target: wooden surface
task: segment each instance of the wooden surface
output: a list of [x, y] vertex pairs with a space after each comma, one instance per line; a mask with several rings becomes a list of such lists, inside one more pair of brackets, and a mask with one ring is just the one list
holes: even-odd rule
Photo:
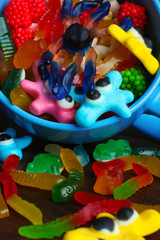
[[[19, 196], [24, 199], [35, 204], [40, 208], [43, 214], [43, 218], [44, 222], [48, 222], [57, 218], [57, 217], [61, 217], [70, 213], [73, 213], [81, 208], [82, 206], [74, 201], [74, 200], [67, 203], [61, 204], [63, 203], [55, 204], [52, 200], [51, 191], [47, 191], [34, 188], [20, 186], [17, 184]], [[30, 225], [30, 222], [10, 208], [9, 209], [10, 213], [10, 217], [0, 220], [0, 240], [8, 240], [12, 239], [21, 240], [27, 239], [18, 235], [18, 228], [21, 226]], [[151, 185], [137, 191], [129, 200], [139, 203], [148, 204], [160, 204], [160, 179], [154, 176], [154, 180]], [[113, 137], [113, 139], [125, 139], [129, 141], [132, 148], [137, 147], [152, 147], [160, 149], [160, 143], [159, 143], [134, 129], [133, 130], [131, 127], [119, 134]], [[33, 160], [34, 156], [40, 153], [44, 153], [44, 146], [51, 142], [33, 136], [33, 141], [30, 146], [23, 150], [23, 158], [20, 163], [18, 168], [25, 170], [28, 163]], [[93, 186], [96, 179], [92, 170], [91, 167], [93, 163], [93, 159], [92, 154], [98, 142], [97, 143], [87, 144], [83, 145], [90, 156], [91, 161], [85, 168], [85, 189], [83, 190], [93, 193]], [[15, 124], [7, 117], [0, 110], [0, 118], [1, 128], [6, 129], [13, 126], [17, 133], [17, 137], [21, 137], [29, 134]], [[148, 240], [160, 240], [160, 231], [159, 231], [145, 238]], [[127, 179], [133, 176], [135, 176], [133, 172], [131, 171], [125, 173], [125, 178]], [[69, 145], [62, 145], [62, 147], [68, 147], [73, 149], [73, 146]], [[59, 240], [63, 238], [55, 238], [53, 239]], [[91, 222], [86, 225], [90, 226]], [[0, 162], [0, 167], [2, 165]]]

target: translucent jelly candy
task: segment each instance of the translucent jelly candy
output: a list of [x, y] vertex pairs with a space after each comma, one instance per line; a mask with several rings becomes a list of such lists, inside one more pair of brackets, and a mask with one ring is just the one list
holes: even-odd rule
[[60, 156], [60, 152], [62, 147], [60, 145], [51, 143], [52, 144], [47, 144], [44, 149], [45, 151], [49, 153], [56, 154], [59, 156]]
[[19, 87], [13, 89], [10, 93], [10, 100], [12, 104], [17, 106], [27, 112], [31, 112], [29, 111], [29, 107], [31, 103], [33, 100], [33, 98], [28, 94], [19, 86]]
[[67, 148], [62, 148], [60, 154], [64, 167], [69, 173], [69, 178], [55, 185], [52, 190], [52, 197], [54, 202], [66, 202], [68, 201], [74, 196], [75, 192], [83, 188], [84, 184], [84, 173], [82, 164], [78, 161], [76, 154], [71, 150]]
[[152, 183], [153, 179], [153, 177], [152, 175], [147, 168], [144, 167], [139, 164], [135, 163], [132, 163], [133, 169], [138, 176], [136, 177], [134, 177], [123, 183], [119, 186], [114, 189], [113, 191], [113, 195], [115, 199], [125, 199], [129, 197], [133, 194], [138, 190], [141, 188], [146, 186]]
[[108, 200], [104, 200], [91, 203], [87, 205], [80, 210], [74, 213], [75, 214], [70, 214], [63, 217], [55, 220], [48, 223], [43, 223], [45, 224], [41, 225], [33, 226], [35, 225], [20, 227], [18, 231], [21, 236], [24, 236], [30, 238], [38, 239], [42, 238], [46, 238], [50, 239], [57, 236], [58, 237], [62, 235], [64, 233], [88, 222], [99, 213], [104, 212], [117, 213], [117, 211], [123, 207], [130, 207], [132, 203], [128, 200], [116, 200], [110, 199]]
[[20, 85], [20, 81], [24, 79], [25, 79], [25, 73], [24, 69], [20, 68], [15, 68], [17, 69], [14, 69], [10, 72], [8, 76], [5, 80], [2, 86], [1, 90], [6, 97], [10, 100], [10, 94], [11, 90], [19, 86]]
[[7, 172], [12, 176], [15, 182], [21, 185], [25, 186], [34, 187], [46, 190], [51, 190], [55, 184], [56, 184], [64, 180], [65, 178], [65, 177], [61, 175], [57, 175], [46, 173], [38, 173], [40, 174], [32, 173], [28, 173], [22, 170], [16, 170], [17, 166], [18, 166], [19, 160], [18, 156], [14, 155], [11, 155], [6, 159], [4, 163], [3, 168]]
[[45, 52], [47, 48], [47, 44], [46, 44], [45, 40], [41, 39], [36, 41], [33, 40], [29, 40], [22, 44], [18, 49], [18, 50], [14, 56], [13, 62], [15, 67], [18, 68], [22, 68], [27, 69], [31, 66], [33, 62], [39, 59], [41, 59], [40, 58], [44, 51]]
[[143, 148], [134, 148], [132, 154], [134, 155], [147, 156], [145, 155], [150, 156], [154, 156], [158, 158], [160, 158], [160, 150], [155, 148], [145, 147]]
[[106, 142], [108, 143], [102, 143], [97, 145], [93, 153], [93, 156], [96, 161], [103, 161], [103, 162], [117, 158], [118, 158], [125, 155], [129, 155], [133, 152], [132, 151], [131, 147], [128, 141], [123, 139], [115, 140], [111, 139]]
[[11, 214], [9, 214], [9, 210], [5, 201], [3, 198], [2, 193], [1, 195], [1, 190], [0, 192], [0, 219], [3, 218], [7, 217]]
[[89, 163], [90, 159], [90, 158], [85, 149], [83, 146], [84, 145], [77, 145], [79, 146], [75, 146], [73, 149], [73, 150], [76, 155], [78, 160], [82, 165], [83, 167], [87, 165]]
[[42, 218], [43, 216], [41, 210], [34, 205], [35, 204], [30, 203], [27, 201], [23, 200], [19, 197], [18, 196], [16, 185], [12, 177], [4, 170], [3, 168], [4, 172], [0, 172], [0, 182], [2, 182], [5, 199], [8, 205], [12, 208], [17, 212], [25, 217], [29, 220], [34, 224], [42, 224]]
[[48, 9], [43, 15], [38, 23], [37, 30], [36, 28], [35, 35], [35, 40], [39, 39], [43, 39], [47, 42], [48, 46], [53, 40], [57, 38], [63, 34], [64, 26], [60, 18], [60, 15], [61, 5], [59, 0], [49, 0], [48, 7]]
[[33, 162], [31, 162], [27, 165], [26, 172], [35, 173], [39, 173], [44, 172], [53, 174], [58, 175], [60, 174], [61, 170], [62, 168], [63, 170], [63, 164], [59, 156], [54, 154], [54, 155], [50, 153], [42, 153], [37, 155], [36, 155], [33, 160]]

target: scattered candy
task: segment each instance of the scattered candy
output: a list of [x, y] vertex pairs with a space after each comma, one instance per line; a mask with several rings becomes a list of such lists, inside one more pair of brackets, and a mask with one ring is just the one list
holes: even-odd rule
[[[43, 216], [41, 210], [34, 205], [35, 204], [30, 203], [27, 201], [18, 196], [17, 188], [12, 176], [9, 175], [8, 171], [6, 171], [6, 168], [2, 166], [4, 172], [0, 172], [0, 183], [1, 181], [3, 185], [3, 189], [5, 200], [9, 206], [15, 210], [17, 212], [25, 217], [29, 220], [34, 224], [42, 224], [42, 220]], [[17, 159], [18, 161], [19, 159], [19, 157], [15, 155]], [[9, 155], [8, 159], [10, 157]]]
[[0, 219], [7, 217], [10, 215], [9, 212], [9, 210], [5, 201], [0, 191]]
[[104, 162], [121, 157], [121, 156], [130, 155], [131, 155], [132, 151], [132, 149], [128, 141], [126, 140], [121, 139], [117, 140], [110, 139], [106, 142], [108, 143], [102, 143], [97, 145], [93, 153], [93, 157], [96, 161], [100, 161]]
[[49, 153], [56, 154], [59, 156], [60, 156], [60, 152], [62, 148], [61, 146], [57, 144], [51, 143], [52, 144], [47, 144], [44, 149], [45, 151]]
[[0, 133], [0, 161], [4, 162], [9, 155], [14, 154], [15, 154], [20, 157], [21, 160], [23, 156], [21, 149], [23, 149], [30, 145], [32, 141], [32, 137], [30, 136], [26, 136], [19, 138], [15, 138], [16, 134], [15, 130], [10, 128], [5, 131], [1, 130]]
[[84, 184], [84, 172], [82, 164], [78, 161], [76, 154], [71, 150], [67, 148], [62, 148], [60, 154], [64, 167], [69, 173], [68, 179], [66, 179], [63, 181], [55, 185], [52, 190], [52, 197], [54, 202], [66, 202], [70, 200], [74, 195], [76, 191], [78, 191], [83, 188]]
[[4, 168], [6, 173], [7, 171], [13, 178], [15, 182], [23, 186], [35, 187], [38, 188], [46, 190], [52, 190], [53, 186], [58, 183], [64, 180], [65, 178], [65, 177], [61, 175], [57, 175], [46, 173], [38, 173], [40, 174], [34, 173], [29, 173], [22, 170], [17, 170], [17, 165], [18, 167], [19, 161], [18, 156], [17, 156], [13, 154], [13, 155], [8, 156], [3, 165], [3, 170]]
[[73, 150], [77, 157], [79, 162], [81, 163], [83, 167], [87, 165], [89, 163], [90, 159], [90, 158], [82, 144], [81, 145], [75, 146], [73, 149]]
[[[143, 239], [145, 239], [141, 237], [152, 234], [160, 229], [159, 220], [160, 222], [160, 214], [156, 211], [152, 209], [150, 209], [146, 210], [139, 214], [133, 209], [128, 207], [124, 207], [119, 210], [115, 216], [112, 215], [108, 213], [100, 213], [97, 217], [93, 222], [91, 227], [89, 228], [80, 228], [68, 232], [64, 235], [63, 240], [72, 240], [76, 239], [83, 240], [93, 239], [95, 240], [104, 239], [109, 240], [132, 239], [136, 240]], [[153, 223], [154, 221], [155, 225], [151, 223]]]
[[116, 200], [110, 199], [108, 200], [104, 200], [91, 203], [87, 205], [77, 212], [73, 214], [70, 214], [61, 218], [59, 218], [55, 220], [48, 223], [44, 223], [43, 225], [39, 225], [35, 226], [35, 225], [20, 227], [18, 231], [21, 236], [24, 236], [30, 238], [37, 239], [46, 238], [50, 239], [57, 236], [58, 237], [62, 235], [64, 233], [79, 226], [84, 224], [89, 221], [99, 213], [104, 212], [117, 213], [117, 211], [123, 207], [130, 207], [132, 203], [128, 200]]
[[158, 158], [160, 158], [160, 150], [155, 148], [152, 148], [148, 147], [144, 148], [140, 147], [142, 148], [134, 148], [132, 153], [133, 155], [148, 156], [154, 156]]
[[33, 160], [33, 162], [31, 162], [27, 165], [26, 172], [35, 173], [40, 173], [44, 172], [57, 175], [61, 175], [60, 174], [64, 167], [63, 168], [63, 164], [59, 156], [54, 154], [54, 155], [50, 153], [43, 153], [36, 155]]
[[141, 188], [151, 184], [153, 181], [153, 177], [152, 175], [147, 168], [144, 167], [139, 164], [135, 163], [132, 163], [132, 165], [134, 172], [139, 176], [135, 177], [134, 177], [123, 183], [119, 186], [114, 189], [113, 191], [113, 195], [115, 199], [126, 199], [133, 195], [135, 192]]

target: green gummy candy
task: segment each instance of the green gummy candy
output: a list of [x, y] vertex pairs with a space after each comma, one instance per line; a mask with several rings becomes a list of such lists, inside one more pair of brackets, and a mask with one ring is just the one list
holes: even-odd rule
[[93, 153], [93, 156], [96, 161], [105, 161], [115, 159], [119, 157], [121, 157], [127, 155], [131, 155], [132, 151], [131, 147], [130, 146], [128, 141], [126, 140], [121, 139], [117, 140], [110, 139], [107, 143], [102, 143], [97, 145]]
[[10, 100], [10, 93], [12, 90], [20, 85], [21, 80], [25, 79], [25, 70], [22, 68], [17, 68], [10, 71], [10, 72], [7, 78], [4, 82], [2, 86], [1, 90], [8, 99]]
[[128, 181], [124, 183], [114, 189], [113, 193], [114, 199], [119, 199], [119, 200], [123, 199], [127, 199], [128, 198], [136, 192], [137, 187], [137, 183], [132, 181], [132, 182], [130, 181]]
[[26, 172], [35, 173], [39, 173], [44, 172], [53, 174], [58, 175], [60, 174], [63, 168], [63, 164], [62, 161], [58, 155], [50, 153], [42, 153], [37, 155], [36, 155], [33, 160], [33, 162], [30, 162], [27, 167], [26, 170]]

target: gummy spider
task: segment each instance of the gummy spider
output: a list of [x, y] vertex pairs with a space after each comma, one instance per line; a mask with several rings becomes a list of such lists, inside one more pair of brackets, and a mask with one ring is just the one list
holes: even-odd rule
[[[95, 64], [97, 55], [94, 49], [91, 45], [94, 38], [97, 37], [102, 36], [107, 34], [107, 27], [102, 29], [96, 29], [98, 22], [104, 17], [109, 14], [110, 8], [110, 2], [108, 1], [99, 4], [95, 1], [89, 1], [85, 0], [78, 3], [72, 8], [72, 0], [64, 0], [62, 5], [61, 14], [61, 18], [64, 24], [64, 34], [58, 38], [53, 40], [51, 44], [48, 46], [48, 50], [41, 56], [41, 63], [39, 67], [39, 72], [43, 80], [49, 78], [49, 83], [51, 91], [58, 101], [64, 98], [69, 94], [74, 76], [79, 72], [82, 61], [85, 55], [85, 64], [82, 87], [86, 92], [94, 88], [94, 77], [96, 73], [96, 64]], [[80, 17], [83, 11], [93, 9], [93, 11], [88, 18], [84, 22], [82, 26], [81, 21]], [[62, 74], [62, 67], [67, 61], [69, 54], [74, 54], [73, 59], [71, 63]], [[132, 23], [127, 24], [127, 30], [132, 27]], [[47, 65], [51, 65], [50, 68], [50, 72], [48, 75]], [[120, 26], [124, 29], [126, 27]]]

